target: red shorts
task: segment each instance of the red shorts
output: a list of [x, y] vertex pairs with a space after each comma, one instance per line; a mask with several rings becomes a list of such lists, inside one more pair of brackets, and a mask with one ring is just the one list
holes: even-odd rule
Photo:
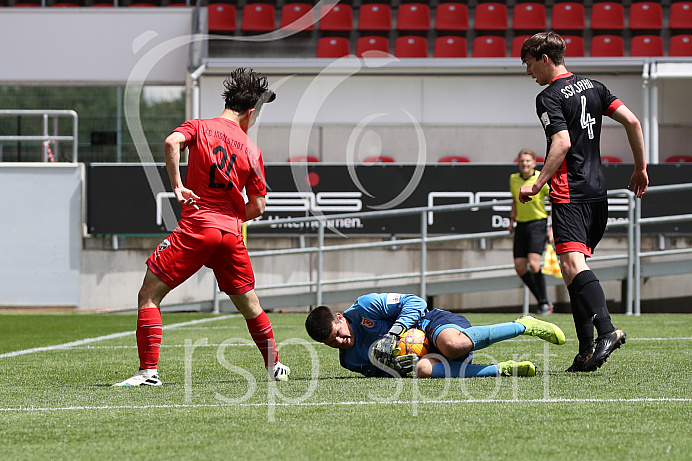
[[230, 295], [243, 294], [253, 289], [255, 282], [254, 275], [247, 249], [241, 236], [214, 228], [197, 227], [187, 225], [182, 228], [178, 227], [165, 239], [158, 246], [146, 261], [148, 268], [168, 286], [172, 289], [179, 285], [195, 273], [203, 266], [211, 268], [214, 272], [220, 289]]

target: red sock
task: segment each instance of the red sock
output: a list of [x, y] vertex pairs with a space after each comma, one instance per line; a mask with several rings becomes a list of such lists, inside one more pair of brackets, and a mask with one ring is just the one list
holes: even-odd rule
[[157, 308], [145, 308], [138, 311], [138, 315], [136, 335], [138, 350], [140, 361], [140, 369], [156, 369], [159, 361], [159, 352], [162, 335], [162, 322], [160, 310]]
[[276, 349], [274, 337], [271, 323], [264, 311], [261, 314], [254, 318], [250, 319], [246, 319], [248, 329], [254, 341], [262, 354], [266, 366], [274, 366], [278, 361], [278, 350]]

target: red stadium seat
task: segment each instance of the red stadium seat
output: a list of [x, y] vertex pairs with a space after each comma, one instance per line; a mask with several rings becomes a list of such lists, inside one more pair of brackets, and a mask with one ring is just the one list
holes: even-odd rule
[[566, 44], [565, 57], [585, 57], [585, 44], [584, 39], [580, 36], [574, 36], [564, 35], [563, 38]]
[[389, 31], [392, 27], [392, 17], [391, 6], [387, 4], [374, 3], [372, 4], [365, 4], [360, 7], [359, 16], [358, 30], [363, 31]]
[[430, 9], [427, 4], [417, 3], [406, 3], [399, 6], [397, 17], [397, 30], [402, 31], [426, 31], [430, 29]]
[[[113, 3], [95, 3], [90, 6], [92, 7], [112, 7], [114, 6]], [[208, 5], [208, 8], [213, 5], [209, 4], [211, 5]]]
[[389, 156], [376, 156], [372, 157], [367, 157], [362, 160], [362, 163], [394, 163], [396, 162], [394, 158]]
[[507, 5], [500, 3], [479, 3], [475, 9], [475, 13], [474, 30], [479, 31], [505, 31], [508, 27], [508, 16]]
[[266, 32], [275, 30], [276, 24], [276, 16], [274, 6], [270, 4], [258, 3], [248, 3], [243, 8], [243, 15], [241, 21], [241, 31], [246, 32]]
[[613, 2], [602, 2], [600, 3], [594, 3], [592, 7], [591, 24], [591, 29], [598, 31], [606, 30], [613, 31], [622, 31], [624, 28], [624, 8], [622, 4]]
[[351, 5], [338, 3], [338, 4], [325, 5], [321, 9], [320, 15], [319, 30], [322, 31], [351, 31], [353, 28], [353, 11]]
[[236, 10], [235, 6], [223, 3], [212, 3], [207, 6], [208, 14], [208, 28], [209, 32], [232, 32], [236, 30]]
[[601, 156], [601, 162], [604, 163], [622, 163], [622, 161], [620, 158], [613, 156]]
[[670, 6], [669, 28], [674, 31], [688, 30], [692, 30], [692, 2], [673, 2]]
[[442, 37], [437, 37], [434, 43], [434, 49], [433, 56], [436, 58], [463, 58], [467, 57], [467, 42], [464, 37], [454, 36], [440, 36]]
[[668, 163], [692, 163], [692, 156], [688, 155], [676, 155], [678, 156], [673, 156], [666, 158], [665, 162]]
[[51, 4], [50, 7], [57, 8], [64, 8], [62, 7], [71, 8], [77, 8], [81, 5], [79, 5], [75, 3], [53, 3], [55, 4]]
[[308, 155], [305, 155], [301, 156], [297, 156], [289, 157], [286, 162], [293, 163], [319, 163], [320, 161], [321, 160], [317, 157]]
[[359, 38], [356, 43], [356, 57], [381, 57], [390, 56], [389, 45], [389, 41], [387, 37], [379, 36], [365, 36]]
[[155, 8], [159, 6], [153, 3], [131, 3], [127, 6], [129, 7], [142, 8]]
[[546, 30], [546, 12], [545, 5], [540, 3], [518, 3], [513, 10], [513, 22], [512, 29], [515, 31], [529, 31], [536, 32]]
[[469, 22], [469, 13], [467, 5], [460, 3], [440, 3], [436, 10], [435, 30], [451, 32], [453, 31], [464, 32], [468, 30]]
[[26, 8], [41, 7], [41, 5], [40, 4], [30, 3], [17, 3], [13, 5], [13, 7]]
[[599, 35], [597, 36], [593, 36], [591, 42], [591, 57], [624, 57], [624, 42], [622, 36], [608, 35]]
[[428, 45], [426, 37], [414, 36], [401, 36], [396, 39], [395, 43], [394, 56], [401, 58], [424, 58], [428, 57]]
[[503, 37], [495, 36], [479, 36], [474, 39], [472, 49], [472, 57], [506, 57], [506, 42]]
[[520, 36], [515, 36], [512, 40], [511, 50], [510, 57], [521, 57], [521, 49], [524, 43], [527, 39], [531, 37], [530, 35], [518, 35]]
[[438, 159], [438, 163], [469, 163], [470, 159], [464, 156], [448, 155], [450, 156], [444, 156]]
[[653, 35], [639, 35], [632, 37], [630, 47], [630, 56], [637, 57], [649, 57], [664, 56], [664, 43], [662, 37]]
[[280, 28], [282, 29], [294, 31], [304, 31], [313, 30], [315, 19], [312, 13], [312, 5], [305, 3], [287, 3], [282, 8], [281, 13]]
[[670, 37], [669, 46], [669, 56], [692, 56], [692, 35], [675, 35]]
[[582, 33], [585, 28], [585, 12], [583, 4], [574, 2], [567, 2], [565, 3], [555, 3], [552, 9], [552, 29], [561, 32], [575, 32]]
[[660, 3], [650, 2], [637, 2], [630, 5], [629, 16], [629, 28], [632, 30], [636, 30], [659, 31], [663, 28], [663, 22], [662, 7]]
[[348, 39], [343, 37], [323, 37], [318, 40], [316, 55], [317, 58], [339, 58], [350, 54], [350, 44]]

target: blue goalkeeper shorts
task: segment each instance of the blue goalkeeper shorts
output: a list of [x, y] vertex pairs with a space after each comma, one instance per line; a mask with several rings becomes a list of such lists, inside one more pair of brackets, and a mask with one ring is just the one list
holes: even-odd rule
[[[419, 321], [416, 327], [424, 331], [431, 345], [430, 352], [442, 354], [436, 346], [437, 337], [441, 331], [447, 328], [453, 328], [462, 332], [463, 330], [471, 327], [470, 322], [462, 315], [439, 309], [433, 309], [428, 312], [424, 318]], [[470, 363], [472, 358], [472, 352], [452, 361], [457, 361]]]

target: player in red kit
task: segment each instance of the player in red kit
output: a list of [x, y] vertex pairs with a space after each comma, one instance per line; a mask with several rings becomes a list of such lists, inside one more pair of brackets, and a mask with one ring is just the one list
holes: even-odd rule
[[[600, 137], [603, 115], [608, 116], [622, 125], [625, 129], [634, 161], [634, 170], [629, 185], [640, 199], [648, 187], [643, 135], [640, 122], [632, 112], [600, 82], [572, 74], [564, 66], [565, 42], [556, 32], [541, 32], [525, 40], [521, 50], [521, 58], [526, 67], [526, 72], [541, 86], [548, 85], [536, 98], [536, 110], [546, 135], [548, 152], [544, 166], [534, 185], [521, 187], [518, 199], [523, 203], [529, 201], [550, 180], [553, 233], [564, 282], [567, 287], [579, 345], [579, 351], [567, 372], [587, 372], [597, 370], [615, 350], [625, 342], [626, 334], [613, 326], [606, 303], [605, 295], [598, 279], [585, 262], [604, 235], [607, 220], [607, 190], [600, 154]], [[594, 342], [594, 326], [599, 334]]]
[[[176, 228], [154, 251], [146, 262], [148, 269], [138, 296], [137, 342], [140, 361], [139, 373], [115, 386], [162, 385], [157, 369], [162, 332], [160, 304], [166, 294], [206, 265], [213, 270], [221, 290], [227, 293], [238, 310], [246, 320], [249, 332], [262, 354], [271, 379], [279, 381], [287, 379], [291, 369], [279, 362], [271, 324], [254, 290], [254, 274], [241, 233], [242, 223], [260, 216], [265, 210], [266, 185], [261, 150], [247, 135], [247, 130], [254, 124], [262, 105], [275, 99], [275, 94], [268, 89], [266, 76], [239, 67], [224, 82], [225, 110], [218, 118], [187, 121], [173, 131], [165, 140], [165, 157], [167, 170], [176, 198], [181, 205], [181, 218]], [[179, 168], [180, 152], [186, 147], [190, 150], [185, 185], [182, 181]], [[246, 203], [241, 192], [244, 188], [248, 199]]]

